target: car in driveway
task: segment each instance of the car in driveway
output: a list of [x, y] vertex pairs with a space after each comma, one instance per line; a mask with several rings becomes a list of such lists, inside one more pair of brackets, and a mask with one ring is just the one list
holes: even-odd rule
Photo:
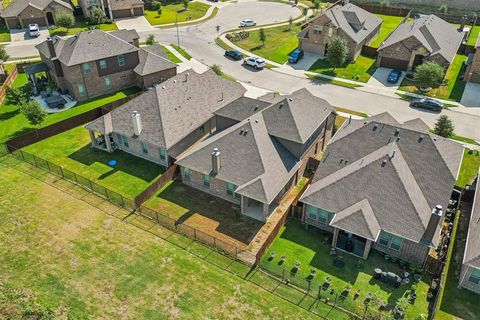
[[443, 108], [443, 104], [439, 101], [434, 99], [428, 98], [421, 98], [423, 99], [416, 100], [411, 102], [410, 105], [411, 107], [429, 110], [436, 112], [440, 112]]
[[403, 71], [399, 70], [393, 69], [395, 70], [391, 70], [387, 78], [387, 82], [393, 84], [399, 83], [398, 82], [401, 77]]
[[237, 50], [227, 50], [224, 55], [227, 57], [229, 57], [236, 60], [239, 60], [243, 59], [243, 56], [241, 52]]
[[288, 62], [291, 63], [296, 63], [303, 58], [304, 54], [303, 50], [299, 49], [297, 49], [291, 53], [288, 58]]
[[40, 36], [40, 32], [39, 25], [37, 24], [29, 24], [28, 29], [28, 33], [30, 37], [36, 37]]
[[264, 59], [257, 57], [249, 57], [245, 59], [244, 58], [243, 64], [249, 66], [253, 67], [255, 69], [262, 69], [264, 68], [266, 64]]
[[254, 20], [250, 19], [243, 19], [242, 21], [241, 19], [239, 26], [242, 27], [247, 27], [256, 26], [256, 22]]

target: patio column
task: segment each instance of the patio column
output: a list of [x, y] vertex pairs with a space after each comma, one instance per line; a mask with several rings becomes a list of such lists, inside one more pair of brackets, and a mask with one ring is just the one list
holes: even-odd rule
[[367, 240], [364, 251], [363, 258], [363, 259], [367, 259], [372, 245], [372, 241], [367, 239]]
[[113, 150], [110, 139], [110, 134], [105, 134], [105, 140], [107, 151], [108, 152], [113, 152]]
[[264, 222], [265, 220], [266, 222], [269, 216], [269, 205], [264, 203], [262, 203], [263, 213]]
[[95, 138], [94, 132], [91, 130], [89, 130], [89, 133], [91, 141], [91, 145], [94, 149], [96, 147]]
[[337, 240], [339, 232], [339, 229], [338, 228], [334, 228], [334, 232], [332, 242], [332, 248], [336, 248]]
[[413, 50], [411, 54], [407, 69], [407, 71], [411, 71], [413, 67], [413, 65], [417, 51], [418, 50]]

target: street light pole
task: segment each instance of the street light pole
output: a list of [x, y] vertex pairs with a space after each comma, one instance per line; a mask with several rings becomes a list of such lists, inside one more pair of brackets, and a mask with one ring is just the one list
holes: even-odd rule
[[176, 13], [176, 23], [175, 21], [176, 26], [177, 40], [177, 45], [179, 49], [180, 47], [179, 33], [178, 26], [178, 13]]

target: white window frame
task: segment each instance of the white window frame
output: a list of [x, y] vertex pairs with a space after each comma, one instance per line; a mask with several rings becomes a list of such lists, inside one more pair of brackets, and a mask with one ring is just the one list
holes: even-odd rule
[[79, 93], [80, 96], [83, 97], [86, 95], [85, 86], [82, 84], [78, 84], [77, 86]]
[[99, 63], [100, 69], [104, 70], [105, 69], [107, 68], [107, 61], [104, 59], [100, 60]]
[[122, 55], [118, 55], [117, 58], [117, 63], [119, 67], [121, 67], [125, 66], [125, 58], [123, 54]]
[[83, 73], [86, 75], [91, 73], [91, 67], [90, 63], [86, 62], [88, 63], [84, 63], [82, 66]]
[[104, 80], [105, 90], [106, 88], [108, 90], [112, 88], [112, 82], [110, 78], [111, 77], [106, 76], [105, 78], [104, 76]]

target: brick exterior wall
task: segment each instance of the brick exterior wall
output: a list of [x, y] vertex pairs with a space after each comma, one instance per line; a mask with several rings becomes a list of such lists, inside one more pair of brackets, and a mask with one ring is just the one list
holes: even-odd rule
[[53, 21], [55, 21], [55, 16], [57, 12], [64, 11], [72, 12], [65, 7], [56, 3], [50, 3], [44, 11], [42, 11], [32, 6], [29, 6], [16, 17], [9, 18], [5, 18], [6, 25], [8, 29], [12, 29], [16, 28], [20, 24], [21, 28], [26, 28], [29, 24], [36, 23], [40, 26], [47, 26], [49, 25], [47, 17], [47, 12], [52, 14]]
[[460, 274], [460, 280], [459, 285], [464, 288], [474, 292], [480, 294], [480, 284], [476, 284], [472, 282], [469, 281], [469, 279], [474, 269], [474, 268], [471, 267], [466, 265], [462, 265], [462, 266]]
[[480, 83], [480, 49], [478, 48], [477, 48], [472, 62], [467, 68], [465, 74], [465, 81], [470, 82]]
[[146, 144], [148, 145], [148, 153], [144, 153], [142, 149], [141, 141], [132, 137], [127, 137], [128, 141], [128, 148], [120, 142], [117, 134], [113, 133], [112, 135], [116, 145], [118, 149], [144, 159], [145, 159], [163, 166], [167, 169], [169, 167], [168, 158], [168, 152], [166, 151], [165, 161], [160, 158], [160, 147], [150, 144]]
[[161, 83], [166, 80], [176, 75], [177, 73], [176, 67], [165, 70], [163, 70], [159, 72], [143, 76], [139, 76], [138, 74], [135, 74], [135, 78], [136, 80], [137, 86], [144, 89], [155, 85]]
[[427, 257], [430, 248], [411, 241], [403, 238], [400, 250], [395, 250], [384, 246], [378, 243], [379, 239], [377, 239], [377, 242], [372, 245], [372, 248], [376, 250], [409, 262], [417, 264], [423, 264]]

